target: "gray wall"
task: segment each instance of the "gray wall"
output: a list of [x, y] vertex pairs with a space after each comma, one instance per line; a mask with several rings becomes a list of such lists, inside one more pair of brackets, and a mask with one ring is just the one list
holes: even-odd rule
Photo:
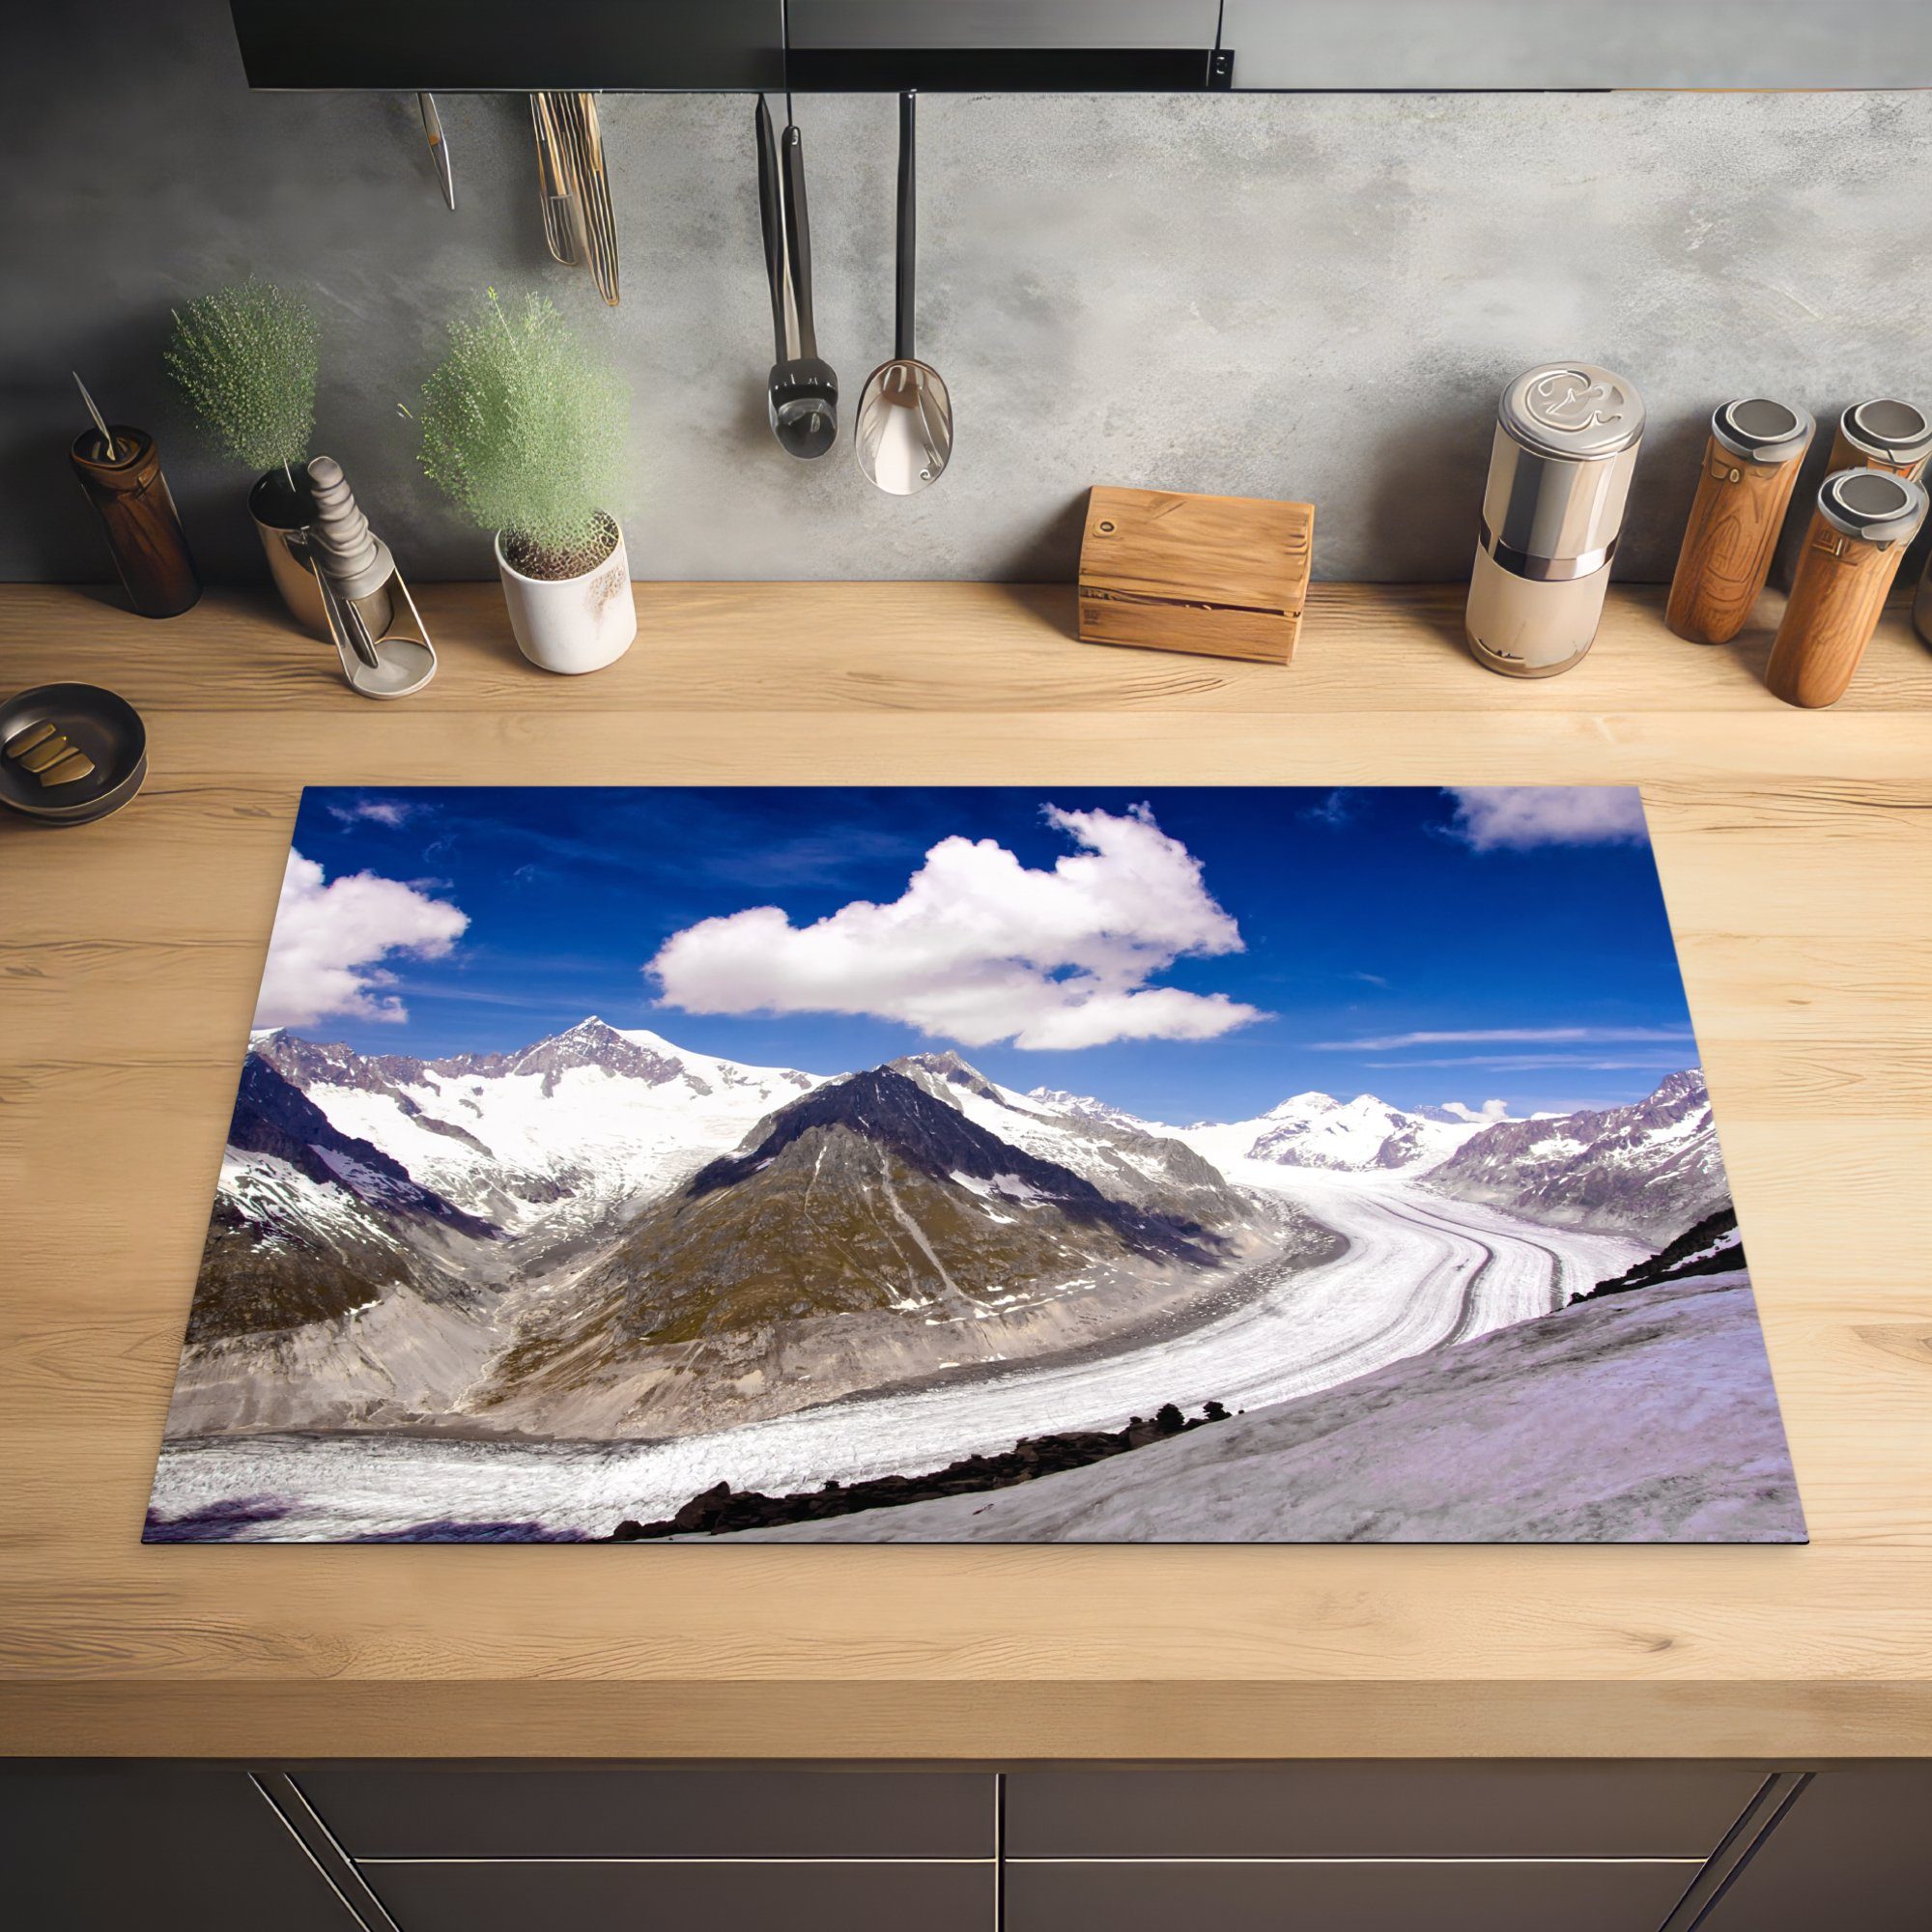
[[[1321, 576], [1443, 580], [1466, 573], [1495, 393], [1517, 368], [1551, 355], [1604, 361], [1636, 381], [1653, 414], [1620, 570], [1667, 578], [1710, 407], [1756, 391], [1828, 411], [1875, 392], [1932, 400], [1932, 94], [1266, 95], [1185, 98], [927, 98], [922, 108], [922, 349], [951, 383], [958, 420], [957, 459], [942, 485], [908, 503], [879, 497], [841, 452], [810, 467], [783, 457], [762, 423], [770, 345], [747, 99], [724, 97], [615, 97], [604, 104], [623, 252], [625, 302], [614, 312], [543, 253], [526, 108], [521, 97], [443, 98], [461, 209], [442, 210], [410, 98], [247, 94], [221, 0], [94, 0], [9, 25], [14, 66], [0, 147], [8, 185], [0, 343], [0, 576], [88, 580], [108, 574], [63, 453], [79, 421], [67, 371], [78, 367], [114, 416], [154, 428], [207, 575], [259, 576], [241, 477], [199, 447], [158, 367], [169, 304], [248, 272], [310, 291], [324, 323], [320, 444], [346, 462], [374, 522], [416, 579], [489, 575], [488, 539], [458, 525], [415, 471], [412, 431], [397, 413], [438, 355], [443, 320], [483, 289], [542, 285], [619, 359], [636, 386], [628, 528], [634, 572], [667, 578], [1063, 577], [1072, 570], [1084, 488], [1095, 481], [1314, 499]], [[889, 98], [802, 99], [823, 347], [850, 401], [890, 345], [894, 110]]]

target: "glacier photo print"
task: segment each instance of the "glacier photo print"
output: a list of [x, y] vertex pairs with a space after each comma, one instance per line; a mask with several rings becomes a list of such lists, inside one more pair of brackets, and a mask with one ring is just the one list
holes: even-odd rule
[[1804, 1542], [1804, 1520], [1639, 796], [1620, 787], [1120, 788], [310, 788], [301, 802], [218, 1179], [145, 1533], [150, 1542]]

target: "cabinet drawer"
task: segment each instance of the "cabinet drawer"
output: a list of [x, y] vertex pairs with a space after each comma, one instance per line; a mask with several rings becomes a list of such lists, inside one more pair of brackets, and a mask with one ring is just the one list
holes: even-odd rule
[[355, 1932], [354, 1922], [327, 1880], [241, 1769], [157, 1762], [103, 1764], [16, 1761], [0, 1766], [0, 1858], [7, 1922], [37, 1932]]
[[580, 1932], [981, 1932], [995, 1922], [995, 1880], [991, 1863], [945, 1865], [639, 1862], [606, 1863], [535, 1862], [369, 1864], [362, 1872], [403, 1932], [530, 1932], [531, 1927], [557, 1926]]
[[1758, 1773], [1697, 1765], [1368, 1763], [1335, 1762], [1256, 1769], [1041, 1771], [1013, 1774], [1007, 1782], [1006, 1847], [1012, 1857], [1229, 1857], [1703, 1858], [1717, 1846], [1763, 1780]]
[[1656, 1932], [1696, 1873], [1694, 1862], [1566, 1863], [1553, 1861], [1328, 1863], [1199, 1863], [1142, 1861], [1117, 1863], [1008, 1865], [1004, 1932], [1068, 1932], [1071, 1927], [1105, 1927], [1107, 1932], [1175, 1932], [1176, 1927], [1209, 1926], [1220, 1932]]
[[373, 1764], [329, 1766], [297, 1773], [297, 1783], [352, 1857], [412, 1860], [442, 1858], [979, 1858], [992, 1855], [995, 1787], [989, 1774], [737, 1769], [519, 1768]]
[[1845, 1926], [1860, 1932], [1925, 1932], [1932, 1916], [1932, 1765], [1910, 1762], [1820, 1772], [1701, 1922], [1712, 1932], [1819, 1932], [1819, 1928]]

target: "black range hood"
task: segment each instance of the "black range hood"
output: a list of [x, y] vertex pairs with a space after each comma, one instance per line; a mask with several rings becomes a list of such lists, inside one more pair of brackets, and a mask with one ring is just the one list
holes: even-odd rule
[[776, 91], [1071, 92], [1308, 91], [1896, 88], [1932, 85], [1932, 0], [1873, 0], [1820, 7], [1815, 0], [230, 0], [248, 79], [254, 88], [477, 92]]
[[1219, 45], [1221, 0], [327, 0], [327, 5], [300, 9], [284, 0], [230, 0], [249, 85], [261, 89], [415, 91], [847, 91], [1182, 92], [1228, 86], [1232, 61]]

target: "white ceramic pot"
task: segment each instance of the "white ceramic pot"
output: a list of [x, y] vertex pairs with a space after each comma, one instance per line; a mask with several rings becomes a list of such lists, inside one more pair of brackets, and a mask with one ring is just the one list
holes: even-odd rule
[[580, 576], [558, 580], [534, 579], [520, 572], [505, 557], [501, 531], [497, 534], [495, 551], [513, 631], [521, 652], [534, 665], [555, 673], [576, 674], [596, 670], [623, 656], [635, 639], [638, 627], [622, 530], [618, 528], [614, 548], [603, 560]]

